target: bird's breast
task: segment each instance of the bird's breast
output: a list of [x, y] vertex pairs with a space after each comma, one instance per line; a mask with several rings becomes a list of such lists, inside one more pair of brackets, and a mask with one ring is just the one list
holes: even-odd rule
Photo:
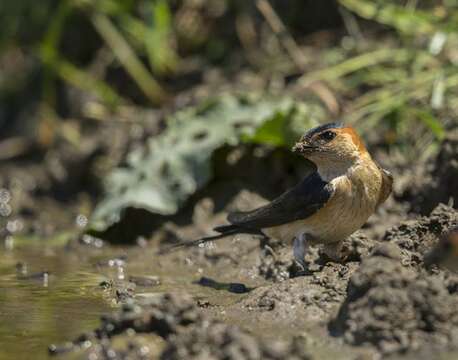
[[311, 233], [325, 243], [329, 243], [343, 240], [363, 225], [374, 211], [377, 203], [377, 197], [372, 195], [370, 190], [364, 187], [353, 183], [347, 178], [336, 180], [334, 195], [326, 205], [318, 212], [313, 216], [304, 221], [304, 231], [308, 228]]

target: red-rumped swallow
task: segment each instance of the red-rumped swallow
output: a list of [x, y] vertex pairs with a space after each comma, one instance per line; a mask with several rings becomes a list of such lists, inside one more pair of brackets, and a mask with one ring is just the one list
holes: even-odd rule
[[425, 255], [424, 261], [425, 265], [429, 267], [433, 264], [436, 264], [444, 267], [454, 272], [458, 272], [458, 224], [442, 235], [439, 241], [433, 249]]
[[178, 244], [174, 247], [198, 245], [230, 235], [242, 233], [258, 234], [286, 242], [293, 241], [293, 252], [295, 260], [305, 269], [304, 255], [309, 245], [324, 244], [326, 253], [332, 258], [337, 259], [340, 253], [343, 240], [360, 228], [375, 211], [388, 197], [392, 189], [393, 178], [389, 172], [381, 168], [374, 162], [356, 131], [351, 127], [335, 123], [330, 123], [312, 129], [303, 135], [291, 150], [314, 163], [316, 170], [296, 185], [266, 205], [250, 211], [230, 213], [227, 218], [229, 224], [216, 227], [218, 235]]

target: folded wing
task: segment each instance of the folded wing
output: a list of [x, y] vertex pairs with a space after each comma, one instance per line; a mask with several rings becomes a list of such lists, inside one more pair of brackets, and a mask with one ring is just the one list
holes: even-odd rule
[[281, 225], [293, 221], [307, 218], [315, 213], [327, 203], [334, 193], [334, 190], [332, 185], [322, 180], [318, 173], [314, 173], [304, 179], [293, 188], [283, 194], [268, 204], [254, 210], [246, 212], [236, 212], [229, 214], [228, 219], [230, 224], [216, 227], [215, 230], [220, 234], [201, 238], [187, 242], [181, 242], [173, 245], [161, 250], [160, 254], [166, 253], [178, 249], [198, 245], [202, 245], [210, 241], [218, 240], [230, 235], [234, 235], [240, 233], [246, 233], [264, 235], [262, 229]]
[[[259, 230], [280, 225], [297, 220], [305, 219], [312, 215], [325, 205], [332, 195], [334, 190], [332, 185], [322, 180], [318, 173], [314, 172], [303, 180], [293, 188], [289, 190], [268, 204], [254, 210], [245, 212], [236, 212], [229, 214], [228, 221], [233, 225], [228, 225], [227, 228], [255, 229]], [[224, 231], [224, 227], [215, 228], [216, 231]]]

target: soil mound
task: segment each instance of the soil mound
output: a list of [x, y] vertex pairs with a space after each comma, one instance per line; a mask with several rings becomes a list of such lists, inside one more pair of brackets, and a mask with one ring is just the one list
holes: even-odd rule
[[397, 245], [402, 249], [402, 261], [403, 265], [410, 265], [414, 266], [422, 264], [424, 255], [433, 245], [437, 243], [438, 239], [442, 233], [450, 229], [458, 223], [458, 211], [450, 207], [440, 203], [431, 213], [430, 216], [425, 216], [415, 220], [411, 220], [403, 222], [398, 226], [387, 231], [383, 239]]
[[418, 349], [425, 345], [431, 346], [450, 347], [457, 343], [458, 337], [458, 299], [455, 294], [451, 294], [441, 278], [416, 273], [413, 269], [403, 266], [399, 260], [402, 251], [394, 244], [383, 244], [374, 250], [373, 256], [365, 259], [358, 270], [350, 278], [346, 298], [339, 311], [337, 318], [331, 322], [330, 329], [333, 334], [343, 336], [346, 342], [355, 345], [371, 344], [384, 354], [398, 352], [404, 352]]
[[452, 203], [455, 207], [458, 203], [458, 182], [455, 180], [458, 179], [458, 128], [450, 132], [443, 141], [439, 152], [436, 158], [432, 160], [433, 164], [431, 171], [426, 175], [422, 186], [418, 189], [413, 191], [412, 198], [412, 208], [415, 212], [419, 212], [423, 214], [427, 214], [439, 203]]

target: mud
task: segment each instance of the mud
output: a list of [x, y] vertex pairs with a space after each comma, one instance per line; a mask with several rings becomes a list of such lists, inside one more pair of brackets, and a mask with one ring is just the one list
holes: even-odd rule
[[449, 131], [441, 146], [439, 153], [435, 158], [429, 159], [423, 168], [423, 171], [418, 172], [416, 182], [412, 188], [406, 191], [410, 199], [412, 210], [423, 214], [428, 214], [440, 202], [447, 204], [458, 204], [458, 183], [456, 180], [458, 177], [458, 128], [455, 128]]
[[398, 245], [401, 249], [403, 265], [410, 266], [417, 266], [422, 264], [425, 253], [431, 249], [433, 245], [437, 243], [440, 236], [442, 234], [458, 223], [458, 212], [453, 208], [440, 203], [431, 213], [429, 216], [420, 217], [419, 219], [402, 222], [399, 226], [389, 229], [386, 233], [383, 240]]
[[[228, 210], [235, 208], [249, 208], [266, 201], [262, 194], [249, 190], [240, 183], [225, 181], [215, 182], [193, 199], [182, 214], [158, 224], [151, 238], [140, 239], [133, 247], [117, 247], [90, 235], [75, 237], [65, 246], [68, 253], [92, 265], [91, 272], [98, 275], [98, 294], [119, 309], [102, 318], [98, 327], [69, 342], [50, 346], [50, 352], [63, 358], [90, 359], [285, 359], [333, 358], [337, 359], [393, 357], [427, 359], [441, 355], [453, 358], [458, 355], [458, 275], [435, 265], [426, 268], [423, 258], [438, 241], [441, 234], [458, 224], [458, 213], [454, 207], [435, 201], [432, 211], [423, 214], [426, 198], [412, 197], [414, 193], [437, 194], [437, 199], [449, 198], [453, 188], [445, 179], [448, 175], [438, 165], [431, 168], [430, 176], [421, 188], [417, 170], [395, 176], [401, 179], [412, 179], [412, 188], [407, 180], [397, 186], [394, 196], [380, 208], [363, 228], [344, 241], [341, 263], [328, 258], [321, 247], [312, 247], [306, 257], [306, 270], [299, 269], [293, 260], [291, 246], [248, 235], [242, 235], [211, 243], [202, 248], [198, 247], [158, 256], [158, 249], [180, 240], [196, 238], [209, 233], [213, 227], [223, 221]], [[438, 157], [449, 171], [453, 168], [454, 150], [446, 139]], [[59, 276], [59, 270], [52, 269], [52, 276]], [[438, 190], [430, 190], [434, 183]]]
[[[182, 252], [162, 257], [159, 266], [166, 275], [130, 275], [123, 281], [113, 281], [110, 286], [118, 301], [124, 304], [119, 313], [103, 318], [100, 328], [69, 345], [53, 348], [53, 353], [71, 352], [83, 353], [82, 358], [132, 358], [158, 358], [166, 359], [193, 358], [235, 359], [320, 358], [325, 355], [343, 359], [350, 354], [365, 356], [396, 354], [424, 354], [434, 348], [439, 352], [454, 353], [458, 343], [458, 276], [438, 267], [426, 268], [423, 264], [423, 256], [438, 241], [439, 235], [457, 223], [457, 210], [440, 203], [429, 216], [417, 216], [416, 220], [405, 221], [387, 231], [381, 241], [372, 240], [370, 228], [357, 232], [344, 242], [345, 260], [340, 263], [331, 262], [319, 247], [312, 249], [306, 259], [308, 266], [305, 272], [299, 272], [292, 259], [291, 248], [277, 244], [268, 244], [248, 236], [231, 242], [215, 244], [208, 248], [190, 250], [186, 254], [186, 261], [182, 263]], [[146, 259], [137, 252], [122, 259], [118, 257], [98, 262], [98, 267], [123, 266], [128, 275], [129, 268]], [[175, 277], [181, 278], [177, 271], [187, 273], [179, 288], [173, 289], [170, 267], [175, 267]], [[156, 340], [137, 343], [145, 333]], [[162, 290], [173, 290], [172, 294], [161, 295]]]
[[[310, 359], [301, 341], [294, 339], [288, 342], [278, 342], [268, 343], [257, 338], [236, 326], [231, 326], [210, 318], [199, 309], [192, 298], [186, 295], [164, 294], [133, 303], [124, 304], [118, 313], [103, 318], [101, 327], [91, 333], [83, 335], [70, 344], [62, 346], [51, 346], [49, 352], [54, 355], [66, 353], [72, 351], [82, 351], [89, 359], [138, 359], [149, 358], [172, 359], [272, 359]], [[144, 333], [153, 334], [167, 342], [165, 346], [153, 347], [136, 343], [135, 337]], [[117, 337], [130, 336], [130, 340], [126, 341], [120, 346], [115, 345]]]
[[378, 251], [372, 256], [364, 260], [359, 268], [351, 277], [348, 287], [347, 295], [336, 320], [330, 323], [331, 332], [336, 336], [342, 336], [346, 342], [355, 345], [373, 344], [381, 353], [386, 354], [397, 352], [401, 353], [417, 350], [423, 347], [431, 348], [432, 346], [443, 349], [449, 347], [456, 348], [458, 337], [458, 299], [456, 294], [450, 292], [440, 277], [417, 273], [403, 266], [400, 261], [401, 253], [400, 249], [394, 249]]
[[278, 342], [270, 343], [258, 340], [254, 337], [242, 331], [237, 327], [227, 325], [223, 323], [214, 323], [210, 325], [201, 325], [193, 329], [182, 336], [175, 336], [171, 338], [169, 344], [160, 356], [161, 359], [229, 359], [233, 360], [242, 359], [279, 359], [290, 359], [297, 360], [302, 359], [306, 360], [311, 359], [310, 355], [306, 352], [305, 347], [301, 339], [294, 339], [288, 342]]
[[346, 342], [354, 345], [373, 344], [384, 354], [412, 351], [427, 347], [435, 346], [439, 348], [456, 348], [458, 337], [458, 300], [455, 287], [451, 283], [456, 284], [457, 275], [438, 269], [429, 273], [423, 266], [424, 255], [436, 244], [441, 234], [453, 227], [458, 222], [458, 211], [440, 203], [428, 217], [421, 217], [416, 220], [404, 222], [386, 232], [383, 243], [377, 246], [370, 257], [363, 260], [360, 267], [350, 278], [346, 298], [339, 311], [337, 318], [330, 322], [330, 331], [336, 336], [342, 336]]
[[[34, 144], [29, 151], [10, 161], [0, 163], [0, 190], [4, 193], [0, 198], [0, 216], [17, 220], [22, 225], [14, 233], [29, 234], [44, 238], [54, 237], [59, 232], [73, 230], [78, 215], [89, 217], [93, 199], [101, 195], [103, 179], [111, 170], [122, 162], [126, 153], [144, 139], [157, 133], [163, 117], [152, 111], [144, 120], [142, 127], [137, 127], [121, 122], [117, 123], [103, 122], [96, 124], [90, 121], [68, 121], [65, 126], [54, 129], [47, 144]], [[2, 201], [3, 195], [7, 196], [8, 201]]]

